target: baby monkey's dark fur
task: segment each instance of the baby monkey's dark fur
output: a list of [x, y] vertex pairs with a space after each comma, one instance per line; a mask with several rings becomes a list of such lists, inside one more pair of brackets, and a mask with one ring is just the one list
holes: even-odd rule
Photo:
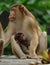
[[19, 44], [21, 44], [27, 47], [27, 49], [29, 45], [29, 41], [27, 37], [28, 36], [26, 36], [22, 33], [17, 33], [15, 36], [15, 40], [19, 42]]

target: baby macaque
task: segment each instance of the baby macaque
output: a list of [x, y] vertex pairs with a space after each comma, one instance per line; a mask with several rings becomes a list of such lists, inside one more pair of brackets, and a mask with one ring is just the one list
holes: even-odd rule
[[[22, 49], [24, 53], [28, 54], [30, 43], [27, 37], [27, 36], [22, 33], [17, 33], [15, 36], [15, 41], [19, 44]], [[23, 47], [24, 45], [24, 49]]]

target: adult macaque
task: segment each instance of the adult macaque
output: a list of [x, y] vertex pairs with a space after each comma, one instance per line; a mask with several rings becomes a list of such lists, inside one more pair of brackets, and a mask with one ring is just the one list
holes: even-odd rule
[[[42, 32], [36, 20], [35, 21], [35, 17], [30, 13], [32, 12], [30, 12], [26, 9], [24, 5], [18, 5], [14, 4], [16, 5], [11, 6], [10, 11], [9, 20], [8, 29], [7, 27], [7, 32], [5, 34], [5, 39], [4, 48], [6, 46], [8, 41], [10, 41], [10, 37], [11, 39], [11, 41], [12, 49], [14, 53], [19, 55], [20, 58], [27, 58], [26, 54], [24, 54], [20, 47], [20, 46], [14, 39], [14, 35], [21, 32], [22, 34], [23, 32], [25, 36], [26, 35], [30, 41], [29, 52], [29, 57], [33, 58], [36, 57], [37, 57], [36, 51], [37, 47], [39, 44], [40, 37], [42, 33]], [[41, 48], [42, 48], [42, 47], [41, 46]], [[46, 47], [45, 46], [45, 48], [46, 48]]]
[[[16, 33], [21, 32], [22, 32], [27, 36], [30, 41], [29, 55], [31, 58], [36, 57], [37, 57], [36, 52], [35, 54], [36, 50], [36, 49], [38, 45], [39, 41], [38, 42], [39, 38], [40, 34], [41, 34], [41, 30], [34, 17], [23, 5], [13, 5], [11, 8], [9, 18], [10, 22], [14, 23], [15, 25], [16, 30], [15, 31]], [[13, 45], [16, 52], [17, 54], [18, 52], [17, 51], [17, 46], [16, 48], [15, 46], [15, 42], [14, 45], [12, 44]], [[21, 56], [22, 58], [26, 56], [25, 55], [23, 52], [23, 56], [22, 54]], [[18, 45], [20, 47], [18, 43], [17, 42], [16, 46]], [[20, 53], [21, 55], [21, 51]], [[21, 50], [21, 49], [20, 48], [20, 50]], [[18, 49], [18, 51], [19, 51], [19, 50]], [[18, 54], [18, 55], [19, 55], [20, 54]]]

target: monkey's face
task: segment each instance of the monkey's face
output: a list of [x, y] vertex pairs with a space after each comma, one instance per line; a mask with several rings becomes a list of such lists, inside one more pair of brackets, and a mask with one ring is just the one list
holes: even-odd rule
[[21, 5], [15, 5], [11, 7], [9, 18], [10, 21], [16, 21], [14, 20], [18, 21], [16, 20], [22, 18], [22, 14], [23, 8], [21, 8]]
[[12, 7], [10, 11], [9, 19], [10, 21], [14, 21], [16, 18], [16, 8], [14, 7]]
[[27, 39], [27, 37], [22, 33], [17, 33], [15, 37], [15, 41], [16, 40], [22, 41]]

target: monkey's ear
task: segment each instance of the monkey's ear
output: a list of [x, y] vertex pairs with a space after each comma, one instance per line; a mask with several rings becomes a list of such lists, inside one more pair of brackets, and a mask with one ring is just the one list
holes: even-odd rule
[[24, 10], [24, 7], [21, 5], [20, 4], [19, 9], [21, 12], [22, 14]]
[[19, 9], [21, 12], [22, 13], [27, 15], [27, 13], [26, 9], [24, 5], [19, 5]]

